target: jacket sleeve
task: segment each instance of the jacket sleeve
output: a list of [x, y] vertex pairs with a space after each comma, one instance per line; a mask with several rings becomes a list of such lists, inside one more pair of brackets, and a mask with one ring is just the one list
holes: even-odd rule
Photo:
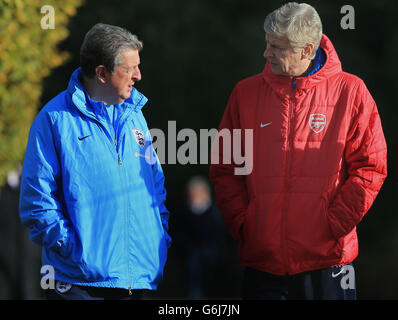
[[20, 216], [22, 223], [31, 229], [30, 234], [31, 239], [36, 243], [44, 247], [51, 248], [58, 251], [66, 250], [70, 237], [70, 223], [64, 216], [61, 198], [60, 175], [60, 166], [55, 147], [54, 139], [51, 127], [52, 123], [47, 113], [41, 112], [37, 117], [32, 125], [30, 132], [24, 161], [21, 181], [20, 202]]
[[[228, 146], [224, 149], [225, 140], [222, 136], [222, 130], [232, 138], [232, 129], [241, 129], [238, 105], [239, 107], [237, 87], [236, 86], [231, 95], [220, 124], [218, 134], [213, 142], [211, 156], [211, 162], [210, 166], [209, 177], [213, 185], [218, 207], [222, 215], [227, 228], [233, 238], [240, 239], [240, 233], [244, 220], [249, 201], [246, 185], [246, 176], [235, 174], [236, 165], [233, 161], [232, 152], [233, 154], [232, 146]], [[232, 161], [225, 161], [229, 159]]]
[[387, 148], [377, 107], [374, 101], [363, 82], [361, 82], [354, 103], [355, 107], [350, 129], [349, 128], [344, 156], [348, 176], [340, 191], [330, 205], [327, 214], [332, 231], [336, 239], [346, 235], [360, 222], [373, 203], [387, 175]]

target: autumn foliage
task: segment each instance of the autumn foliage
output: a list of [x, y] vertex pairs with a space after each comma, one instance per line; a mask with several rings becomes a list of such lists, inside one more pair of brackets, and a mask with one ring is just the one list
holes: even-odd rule
[[[36, 0], [25, 1], [21, 0], [0, 0], [0, 187], [5, 183], [8, 172], [16, 169], [23, 160], [30, 126], [39, 108], [42, 91], [42, 80], [50, 74], [51, 70], [65, 62], [68, 57], [67, 53], [58, 51], [57, 45], [68, 36], [68, 20], [76, 14], [78, 7], [82, 4], [82, 0], [48, 0], [44, 1]], [[45, 5], [53, 9], [53, 17], [49, 16], [50, 11], [41, 10]], [[49, 26], [52, 18], [52, 28], [43, 28], [43, 26]]]

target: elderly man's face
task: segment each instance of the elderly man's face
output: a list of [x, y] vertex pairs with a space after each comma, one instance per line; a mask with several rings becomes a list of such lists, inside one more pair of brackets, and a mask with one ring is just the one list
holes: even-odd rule
[[303, 55], [303, 50], [298, 50], [298, 52], [295, 52], [289, 41], [286, 37], [279, 37], [266, 33], [266, 40], [267, 46], [265, 51], [264, 56], [270, 64], [271, 69], [274, 74], [292, 77], [296, 77], [302, 75], [307, 69], [310, 63], [310, 59], [308, 59], [307, 55]]
[[108, 104], [117, 104], [121, 103], [125, 100], [130, 97], [134, 84], [141, 79], [141, 73], [139, 68], [140, 60], [139, 54], [138, 50], [127, 48], [123, 50], [122, 49], [121, 54], [122, 64], [115, 66], [113, 73], [107, 72], [107, 84], [108, 90], [106, 99]]

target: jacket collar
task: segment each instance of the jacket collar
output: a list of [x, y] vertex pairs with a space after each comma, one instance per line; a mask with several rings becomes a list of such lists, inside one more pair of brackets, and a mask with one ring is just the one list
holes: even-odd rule
[[[81, 68], [77, 68], [73, 73], [70, 79], [67, 90], [71, 96], [72, 101], [75, 106], [83, 113], [89, 116], [96, 118], [97, 110], [103, 110], [103, 102], [99, 102], [92, 100], [89, 96], [82, 83], [80, 79], [82, 74]], [[130, 97], [120, 104], [125, 108], [130, 108], [137, 112], [142, 109], [148, 100], [143, 94], [133, 87]]]
[[[305, 77], [299, 77], [295, 79], [295, 89], [309, 89], [330, 77], [342, 71], [341, 63], [336, 51], [332, 43], [328, 37], [323, 33], [320, 44], [320, 47], [324, 52], [326, 56], [326, 60], [322, 68], [311, 74]], [[264, 79], [278, 92], [287, 90], [292, 88], [293, 77], [282, 76], [273, 74], [271, 69], [269, 63], [267, 62], [264, 69], [263, 74]]]

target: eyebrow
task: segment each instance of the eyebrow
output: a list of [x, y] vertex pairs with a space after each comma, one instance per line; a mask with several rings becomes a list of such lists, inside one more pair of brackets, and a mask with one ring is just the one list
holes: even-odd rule
[[138, 64], [129, 65], [123, 66], [123, 67], [127, 69], [131, 69], [135, 67], [140, 65], [140, 62], [138, 62]]
[[267, 37], [265, 40], [266, 44], [271, 46], [280, 50], [288, 50], [289, 48], [288, 44], [283, 43], [278, 42], [281, 40], [277, 39], [276, 39], [272, 42], [267, 41]]
[[266, 44], [279, 49], [286, 49], [285, 47], [280, 45], [281, 44], [275, 43], [273, 43], [266, 41]]

